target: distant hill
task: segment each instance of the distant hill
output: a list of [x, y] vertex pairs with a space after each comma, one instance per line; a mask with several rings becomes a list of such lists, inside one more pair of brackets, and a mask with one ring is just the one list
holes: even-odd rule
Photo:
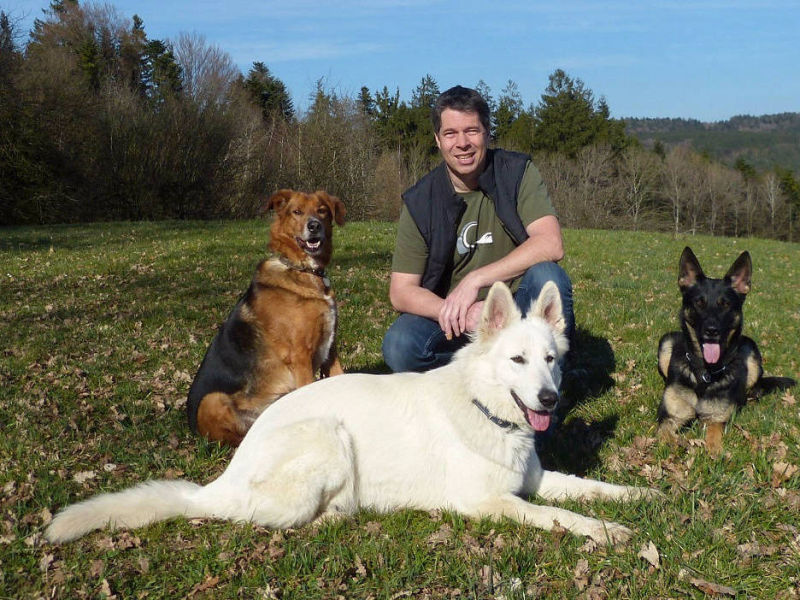
[[652, 118], [624, 118], [627, 133], [637, 138], [649, 148], [658, 140], [668, 148], [679, 143], [690, 143], [696, 151], [703, 152], [731, 166], [740, 156], [759, 170], [767, 170], [778, 166], [790, 169], [800, 174], [800, 113], [781, 113], [772, 115], [754, 116], [736, 116], [726, 121], [707, 123], [690, 119]]

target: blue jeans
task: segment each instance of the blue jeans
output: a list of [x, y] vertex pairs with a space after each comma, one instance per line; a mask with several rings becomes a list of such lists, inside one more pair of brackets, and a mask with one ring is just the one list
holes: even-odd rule
[[[454, 352], [464, 345], [468, 340], [465, 334], [448, 342], [437, 321], [403, 312], [390, 327], [383, 339], [382, 350], [385, 362], [394, 372], [409, 371], [424, 371], [444, 365], [450, 361]], [[552, 262], [544, 262], [533, 265], [526, 271], [514, 296], [515, 301], [524, 316], [530, 307], [531, 301], [537, 297], [545, 283], [550, 280], [554, 281], [559, 289], [566, 325], [565, 333], [571, 340], [574, 330], [574, 319], [571, 281], [562, 267]]]

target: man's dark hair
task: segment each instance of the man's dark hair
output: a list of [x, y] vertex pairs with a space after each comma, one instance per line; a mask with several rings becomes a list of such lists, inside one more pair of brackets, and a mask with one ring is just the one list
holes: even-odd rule
[[457, 85], [441, 93], [431, 111], [431, 119], [434, 131], [437, 135], [441, 126], [441, 118], [442, 112], [446, 109], [450, 109], [462, 112], [473, 112], [477, 113], [482, 124], [488, 133], [490, 130], [490, 110], [487, 102], [476, 90]]

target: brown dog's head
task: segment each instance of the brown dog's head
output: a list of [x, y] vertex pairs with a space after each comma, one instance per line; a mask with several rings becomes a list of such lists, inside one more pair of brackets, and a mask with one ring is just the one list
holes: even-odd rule
[[305, 193], [288, 189], [281, 189], [273, 194], [268, 200], [265, 208], [275, 210], [276, 215], [271, 227], [270, 249], [279, 254], [284, 256], [293, 263], [314, 268], [324, 268], [330, 260], [332, 253], [332, 226], [334, 222], [340, 226], [344, 224], [345, 209], [343, 203], [340, 199], [320, 190], [313, 193]]

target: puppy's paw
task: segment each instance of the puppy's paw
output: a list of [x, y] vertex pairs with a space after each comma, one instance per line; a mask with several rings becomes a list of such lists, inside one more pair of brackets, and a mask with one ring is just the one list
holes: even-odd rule
[[666, 423], [662, 423], [658, 428], [658, 433], [657, 433], [659, 440], [663, 442], [668, 444], [673, 445], [677, 444], [678, 440], [678, 436], [676, 430], [671, 426]]
[[705, 442], [707, 451], [712, 458], [718, 458], [722, 452], [722, 438], [724, 427], [724, 423], [708, 423], [706, 427], [706, 437]]

